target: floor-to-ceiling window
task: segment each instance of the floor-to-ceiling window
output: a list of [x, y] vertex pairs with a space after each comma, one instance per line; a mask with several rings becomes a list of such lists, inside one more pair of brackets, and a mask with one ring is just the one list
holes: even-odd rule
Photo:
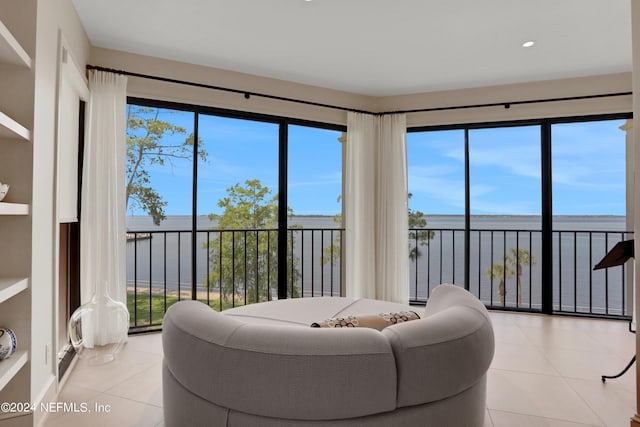
[[197, 299], [218, 310], [277, 298], [283, 296], [340, 295], [342, 290], [341, 271], [342, 267], [341, 242], [342, 143], [343, 127], [276, 117], [149, 100], [130, 98], [128, 106], [127, 157], [128, 230], [127, 271], [130, 310], [134, 328], [159, 325], [168, 306], [181, 299]]
[[[408, 150], [410, 205], [426, 213], [425, 236], [438, 236], [439, 214], [448, 212], [443, 200], [455, 199], [459, 210], [447, 219], [447, 226], [460, 231], [461, 238], [441, 239], [444, 248], [440, 250], [434, 238], [427, 239], [427, 252], [437, 251], [446, 263], [429, 264], [417, 263], [411, 268], [419, 271], [418, 281], [412, 275], [412, 299], [425, 300], [433, 283], [420, 279], [420, 275], [435, 276], [443, 282], [453, 281], [468, 288], [490, 306], [531, 310], [626, 315], [625, 273], [623, 267], [593, 272], [592, 268], [616, 242], [632, 237], [625, 226], [625, 132], [620, 129], [628, 115], [504, 123], [463, 125], [408, 130]], [[451, 273], [439, 276], [442, 269]], [[545, 304], [545, 295], [551, 296]]]
[[478, 281], [477, 290], [469, 287], [489, 304], [510, 307], [540, 308], [541, 278], [538, 264], [541, 248], [541, 156], [540, 125], [522, 126], [491, 127], [468, 130], [469, 149], [468, 158], [469, 166], [470, 254], [469, 277]]
[[128, 305], [133, 325], [139, 326], [161, 322], [165, 307], [188, 294], [191, 274], [191, 247], [192, 189], [194, 113], [175, 109], [156, 106], [129, 104], [127, 108], [127, 175], [126, 179], [127, 215], [127, 273]]
[[631, 231], [626, 228], [626, 174], [625, 151], [626, 131], [620, 128], [627, 122], [623, 119], [558, 123], [551, 125], [553, 203], [554, 255], [553, 259], [554, 309], [563, 311], [618, 315], [630, 313], [624, 307], [627, 297], [623, 284], [625, 280], [625, 268], [621, 267], [593, 270], [598, 261], [618, 242], [633, 237], [622, 231]]
[[333, 296], [341, 294], [342, 284], [341, 276], [342, 266], [342, 255], [341, 251], [342, 233], [342, 134], [339, 130], [297, 125], [288, 125], [288, 204], [289, 208], [288, 225], [288, 242], [293, 251], [293, 256], [290, 260], [288, 289], [291, 296]]
[[409, 201], [410, 300], [423, 301], [427, 299], [432, 289], [441, 283], [460, 283], [464, 276], [464, 231], [465, 197], [465, 135], [463, 130], [445, 130], [428, 132], [412, 132], [407, 134], [407, 152]]
[[277, 294], [278, 272], [277, 266], [278, 256], [278, 197], [279, 123], [223, 117], [205, 114], [198, 114], [198, 147], [203, 153], [199, 159], [196, 178], [197, 188], [198, 247], [202, 249], [197, 260], [198, 274], [196, 279], [200, 299], [205, 299], [219, 308], [269, 300]]

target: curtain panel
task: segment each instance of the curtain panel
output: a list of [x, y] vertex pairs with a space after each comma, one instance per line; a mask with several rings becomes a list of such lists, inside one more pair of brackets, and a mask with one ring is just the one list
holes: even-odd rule
[[348, 297], [372, 298], [403, 303], [407, 303], [409, 298], [408, 217], [407, 204], [406, 121], [405, 114], [378, 116], [359, 113], [349, 113], [347, 134], [344, 207], [345, 227], [345, 271], [346, 293]]
[[88, 107], [84, 157], [81, 203], [81, 300], [83, 304], [90, 300], [93, 295], [99, 292], [101, 286], [106, 286], [110, 297], [126, 305], [126, 196], [125, 192], [126, 164], [126, 77], [107, 72], [91, 71], [89, 78], [90, 96]]
[[375, 121], [375, 116], [358, 113], [349, 113], [347, 131], [344, 202], [345, 250], [345, 271], [346, 293], [347, 297], [376, 298], [375, 273], [375, 215], [376, 203], [375, 196], [377, 157], [375, 148], [377, 139]]

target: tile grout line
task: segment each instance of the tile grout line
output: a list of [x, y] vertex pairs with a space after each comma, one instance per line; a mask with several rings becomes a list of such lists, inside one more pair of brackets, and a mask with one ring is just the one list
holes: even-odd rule
[[561, 377], [564, 383], [578, 396], [580, 400], [584, 402], [587, 407], [592, 411], [601, 422], [604, 427], [608, 426], [608, 424], [600, 416], [597, 410], [591, 406], [591, 404], [583, 398], [569, 382], [566, 377]]
[[[600, 415], [598, 411], [589, 404], [576, 390], [566, 379], [572, 377], [566, 377], [561, 373], [559, 369], [556, 365], [548, 356], [546, 352], [544, 351], [545, 347], [533, 343], [534, 347], [536, 347], [557, 373], [559, 378], [561, 378], [562, 382], [568, 386], [579, 399], [581, 401], [586, 405], [601, 423], [601, 425], [606, 427], [607, 425], [605, 421]], [[580, 350], [574, 349], [567, 349], [565, 350], [580, 352]], [[522, 332], [529, 341], [529, 338], [523, 330]], [[523, 326], [518, 325], [519, 329]], [[600, 343], [597, 339], [593, 340]], [[581, 380], [583, 378], [575, 378]]]
[[[162, 409], [163, 407], [162, 405], [158, 406], [151, 403], [126, 397], [113, 393], [112, 390], [120, 386], [126, 382], [131, 380], [135, 377], [139, 375], [145, 374], [149, 371], [155, 369], [155, 364], [162, 364], [162, 361], [158, 361], [149, 366], [148, 366], [141, 371], [137, 373], [132, 374], [131, 376], [116, 384], [115, 384], [106, 390], [102, 392], [102, 394], [128, 400], [139, 403], [155, 407]], [[162, 382], [161, 385], [162, 388]]]
[[[551, 375], [508, 370], [492, 368], [493, 370], [532, 376], [539, 376], [561, 380], [563, 384], [567, 385], [572, 392], [579, 398], [601, 423], [598, 427], [607, 427], [607, 425], [593, 408], [587, 403], [584, 400], [575, 390], [575, 389], [568, 384], [565, 378], [560, 375]], [[510, 411], [496, 408], [491, 408], [487, 406], [488, 411], [494, 411], [510, 413], [525, 416], [550, 419], [559, 421], [573, 423], [579, 425], [595, 426], [593, 424], [585, 423], [569, 419], [535, 415], [519, 412]]]
[[584, 426], [593, 427], [607, 427], [607, 423], [602, 423], [599, 425], [587, 423], [583, 423], [575, 421], [552, 417], [544, 416], [540, 416], [510, 411], [498, 409], [488, 410], [491, 412], [500, 412], [517, 415], [534, 418], [539, 418], [545, 420], [550, 420], [573, 424], [580, 427]]
[[495, 427], [495, 422], [494, 424], [490, 409], [487, 406], [486, 408], [486, 414], [489, 418], [489, 419], [491, 426], [491, 427]]
[[[121, 381], [118, 382], [107, 388], [102, 390], [87, 386], [85, 383], [76, 382], [78, 381], [73, 378], [69, 377], [67, 383], [65, 386], [69, 384], [96, 392], [99, 394], [103, 394], [107, 391], [120, 385], [125, 382], [130, 380], [133, 377], [144, 372], [152, 367], [148, 365], [138, 371], [132, 373]], [[73, 372], [69, 373], [73, 376], [79, 376], [82, 371], [86, 369], [92, 370], [90, 366], [86, 365], [82, 366], [76, 366]], [[118, 363], [118, 358], [117, 355], [115, 361], [109, 363]], [[154, 354], [152, 353], [140, 352], [136, 351], [134, 353], [139, 353]], [[161, 363], [162, 359], [161, 360], [154, 363]], [[64, 391], [64, 388], [59, 391], [61, 392]]]
[[163, 406], [160, 406], [152, 404], [152, 403], [125, 397], [107, 392], [104, 392], [100, 394], [109, 397], [114, 397], [119, 399], [126, 400], [139, 404], [152, 407], [154, 408], [163, 409]]
[[532, 343], [533, 346], [539, 351], [542, 356], [553, 369], [556, 372], [557, 376], [561, 377], [561, 373], [560, 371], [553, 362], [549, 358], [544, 350], [544, 347], [532, 342], [531, 341], [525, 332], [520, 325], [518, 325], [527, 340]]

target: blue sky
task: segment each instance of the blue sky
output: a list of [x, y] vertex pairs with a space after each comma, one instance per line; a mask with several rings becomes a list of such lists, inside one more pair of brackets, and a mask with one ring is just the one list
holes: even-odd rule
[[[553, 215], [625, 215], [625, 132], [619, 129], [625, 120], [552, 125]], [[469, 130], [470, 180], [470, 202], [472, 215], [539, 215], [541, 211], [540, 128], [535, 126]], [[407, 139], [409, 187], [413, 195], [409, 206], [428, 214], [464, 214], [464, 130], [433, 132], [408, 133]]]
[[[553, 202], [555, 215], [625, 215], [625, 133], [618, 129], [624, 120], [553, 125]], [[541, 210], [539, 126], [470, 130], [470, 161], [471, 213], [478, 215], [539, 215]], [[234, 184], [257, 178], [275, 194], [278, 190], [278, 128], [277, 124], [199, 115], [199, 136], [208, 155], [207, 162], [198, 162], [198, 214], [221, 213], [216, 201], [226, 195], [226, 189]], [[409, 191], [413, 194], [409, 207], [427, 214], [464, 214], [464, 130], [408, 133], [407, 138]], [[289, 126], [289, 205], [297, 215], [336, 215], [342, 209], [336, 198], [341, 194], [342, 148], [338, 139], [340, 132], [299, 126]], [[192, 177], [192, 160], [173, 159], [169, 164], [148, 166], [152, 184], [168, 203], [165, 209], [166, 215], [189, 215], [191, 211]], [[167, 136], [163, 143], [178, 144], [193, 131], [193, 113], [161, 110], [159, 118], [184, 127], [187, 134]], [[128, 215], [144, 215], [142, 211], [129, 209]]]
[[[237, 183], [243, 184], [247, 179], [259, 179], [262, 185], [268, 187], [273, 195], [278, 194], [278, 124], [200, 115], [199, 120], [199, 137], [202, 147], [208, 154], [207, 160], [198, 162], [198, 214], [222, 213], [216, 202], [226, 195], [226, 189]], [[288, 203], [295, 213], [302, 215], [335, 215], [340, 213], [341, 207], [337, 200], [341, 193], [342, 147], [338, 139], [342, 132], [291, 125], [289, 129], [289, 170]], [[169, 164], [148, 166], [152, 185], [168, 203], [164, 210], [167, 215], [191, 215], [192, 176], [193, 164], [191, 160], [173, 158]], [[186, 136], [193, 132], [193, 113], [161, 110], [158, 118], [183, 127], [186, 134], [167, 135], [163, 142], [167, 144], [180, 144]], [[128, 209], [128, 215], [145, 215], [143, 211]]]

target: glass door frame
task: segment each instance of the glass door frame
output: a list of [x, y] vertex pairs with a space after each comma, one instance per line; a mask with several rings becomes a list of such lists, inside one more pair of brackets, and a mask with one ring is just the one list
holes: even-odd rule
[[542, 238], [541, 271], [542, 275], [541, 298], [541, 313], [548, 314], [553, 314], [553, 237], [552, 170], [552, 138], [551, 129], [554, 124], [627, 119], [632, 118], [632, 113], [615, 113], [598, 115], [578, 116], [497, 122], [465, 123], [460, 124], [414, 127], [406, 129], [408, 133], [453, 130], [464, 130], [465, 182], [465, 239], [464, 256], [465, 260], [464, 277], [464, 288], [469, 291], [470, 285], [470, 223], [471, 219], [470, 204], [470, 175], [469, 146], [469, 131], [477, 129], [531, 126], [540, 126], [541, 180], [541, 232]]
[[[288, 125], [297, 125], [346, 132], [346, 126], [313, 121], [256, 113], [205, 106], [127, 96], [127, 103], [139, 106], [155, 107], [194, 113], [194, 129], [192, 202], [192, 218], [191, 231], [194, 238], [191, 239], [191, 273], [192, 299], [197, 299], [197, 239], [195, 238], [197, 231], [198, 154], [198, 126], [199, 114], [276, 124], [279, 126], [278, 161], [278, 260], [287, 259], [287, 238], [288, 200], [287, 196], [288, 180]], [[278, 262], [278, 299], [287, 299], [288, 270], [286, 262]]]

